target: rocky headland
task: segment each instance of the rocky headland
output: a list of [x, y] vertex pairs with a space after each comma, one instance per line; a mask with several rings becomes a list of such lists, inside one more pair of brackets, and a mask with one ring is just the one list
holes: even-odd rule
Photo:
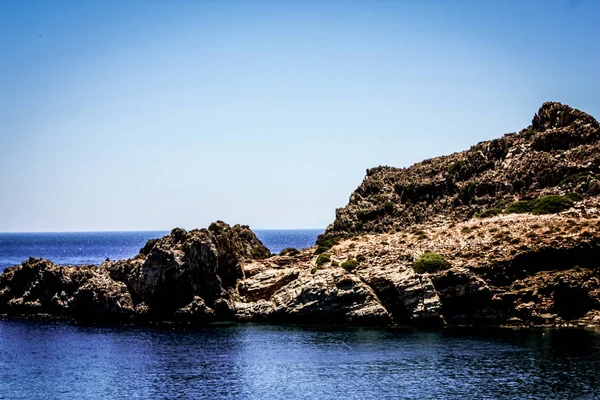
[[148, 322], [204, 323], [212, 321], [247, 321], [429, 326], [458, 325], [567, 326], [600, 324], [600, 126], [593, 117], [559, 103], [544, 103], [534, 117], [531, 125], [519, 132], [477, 144], [469, 150], [424, 161], [407, 168], [379, 167], [368, 170], [363, 182], [350, 197], [349, 205], [336, 211], [336, 219], [311, 249], [287, 249], [278, 255], [272, 255], [247, 226], [230, 226], [220, 221], [204, 229], [188, 231], [176, 229], [163, 238], [149, 241], [132, 260], [107, 261], [98, 266], [58, 266], [47, 260], [30, 259], [0, 274], [0, 315], [59, 318], [79, 321], [119, 323]]

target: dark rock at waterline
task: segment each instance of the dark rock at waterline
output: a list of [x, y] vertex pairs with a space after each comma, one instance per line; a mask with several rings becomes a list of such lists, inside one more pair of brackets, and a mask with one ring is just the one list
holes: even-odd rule
[[236, 225], [232, 227], [220, 221], [213, 224], [207, 229], [188, 231], [177, 228], [161, 239], [150, 240], [137, 256], [132, 259], [112, 262], [108, 261], [99, 266], [60, 267], [47, 260], [29, 259], [21, 265], [6, 269], [0, 277], [0, 313], [11, 315], [29, 315], [45, 313], [85, 320], [113, 320], [117, 321], [140, 320], [205, 322], [217, 318], [230, 316], [236, 282], [243, 277], [243, 262], [254, 258], [268, 256], [269, 252], [247, 226]]
[[[91, 322], [153, 322], [200, 323], [222, 320], [380, 325], [394, 324], [433, 327], [444, 325], [600, 325], [600, 156], [598, 123], [591, 116], [559, 103], [545, 103], [535, 116], [532, 125], [519, 133], [476, 145], [468, 151], [428, 160], [406, 169], [380, 167], [372, 169], [319, 241], [319, 246], [273, 257], [248, 227], [215, 222], [206, 229], [187, 231], [177, 228], [163, 238], [150, 240], [134, 258], [95, 266], [60, 267], [47, 260], [29, 259], [19, 266], [8, 268], [0, 276], [0, 314], [35, 317], [46, 316]], [[413, 268], [427, 253], [436, 255], [428, 258], [443, 261], [430, 268]], [[537, 203], [546, 208], [535, 209]]]

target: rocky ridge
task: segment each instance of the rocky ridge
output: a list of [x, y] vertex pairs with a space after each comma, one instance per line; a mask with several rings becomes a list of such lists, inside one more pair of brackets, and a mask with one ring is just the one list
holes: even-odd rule
[[[430, 326], [455, 325], [595, 325], [600, 326], [600, 222], [598, 123], [588, 115], [558, 103], [544, 103], [529, 128], [494, 141], [480, 143], [468, 151], [425, 161], [407, 169], [380, 167], [371, 170], [346, 207], [338, 211], [336, 220], [319, 240], [319, 246], [281, 255], [271, 255], [248, 227], [217, 222], [206, 229], [188, 231], [176, 229], [163, 238], [149, 241], [136, 257], [128, 260], [103, 262], [100, 266], [60, 267], [47, 260], [30, 259], [18, 266], [7, 268], [0, 276], [0, 315], [41, 316], [96, 322], [154, 322], [203, 323], [216, 320]], [[566, 207], [549, 214], [508, 213], [507, 203], [552, 194], [562, 195], [572, 193]], [[416, 273], [415, 262], [425, 253], [434, 253], [446, 260], [442, 269]], [[486, 218], [473, 217], [489, 209], [497, 210]]]
[[398, 168], [382, 166], [368, 170], [365, 179], [350, 197], [348, 205], [336, 210], [336, 219], [327, 229], [321, 240], [330, 237], [345, 237], [365, 233], [399, 232], [415, 224], [439, 224], [462, 221], [472, 217], [479, 212], [519, 200], [533, 199], [544, 195], [574, 192], [586, 198], [600, 195], [600, 126], [594, 118], [587, 114], [560, 103], [546, 102], [536, 113], [530, 126], [517, 133], [507, 134], [498, 139], [479, 143], [468, 150], [423, 161], [408, 168]]

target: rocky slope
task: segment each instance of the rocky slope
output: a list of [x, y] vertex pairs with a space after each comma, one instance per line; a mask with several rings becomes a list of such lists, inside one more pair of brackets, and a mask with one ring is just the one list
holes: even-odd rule
[[600, 195], [600, 127], [597, 121], [589, 115], [561, 103], [549, 102], [543, 104], [533, 119], [531, 125], [518, 133], [508, 134], [499, 139], [479, 143], [468, 150], [450, 155], [426, 160], [407, 168], [380, 167], [369, 169], [363, 183], [352, 193], [348, 206], [336, 210], [336, 219], [327, 229], [324, 237], [346, 237], [363, 233], [398, 232], [418, 223], [437, 224], [468, 219], [476, 213], [522, 199], [533, 199], [542, 195], [575, 192], [586, 198]]
[[[445, 224], [433, 227], [429, 224], [415, 225], [409, 230], [393, 233], [360, 235], [338, 241], [322, 255], [315, 255], [315, 248], [306, 249], [294, 256], [276, 256], [246, 264], [245, 278], [239, 285], [240, 300], [235, 304], [237, 319], [276, 321], [283, 320], [316, 322], [320, 321], [358, 323], [389, 323], [426, 326], [453, 325], [600, 325], [600, 208], [596, 198], [565, 211], [550, 215], [512, 214]], [[414, 268], [416, 259], [428, 252], [434, 252], [447, 259], [448, 265], [440, 271], [429, 273], [417, 273]]]
[[[386, 167], [372, 168], [345, 208], [338, 210], [336, 220], [319, 240], [319, 246], [272, 256], [248, 227], [217, 222], [206, 229], [189, 231], [176, 229], [163, 238], [149, 241], [135, 258], [95, 266], [59, 267], [46, 260], [27, 260], [21, 265], [6, 269], [0, 277], [0, 315], [47, 316], [89, 321], [202, 323], [214, 320], [431, 326], [452, 325], [600, 325], [600, 192], [598, 173], [600, 160], [598, 123], [588, 115], [557, 103], [545, 103], [526, 130], [478, 145], [468, 151], [425, 161], [405, 170]], [[435, 267], [423, 268], [423, 255], [434, 254]]]

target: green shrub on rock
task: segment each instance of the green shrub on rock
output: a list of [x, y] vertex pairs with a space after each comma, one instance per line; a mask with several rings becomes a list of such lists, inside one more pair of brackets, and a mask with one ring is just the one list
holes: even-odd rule
[[298, 250], [295, 248], [291, 247], [287, 247], [280, 251], [279, 255], [286, 256], [293, 256], [299, 254], [299, 250]]
[[583, 199], [583, 197], [576, 193], [569, 193], [563, 196], [559, 195], [551, 195], [540, 197], [534, 200], [529, 201], [525, 200], [515, 202], [508, 205], [505, 211], [506, 214], [519, 213], [526, 213], [530, 212], [535, 215], [546, 214], [552, 214], [557, 213], [572, 207], [575, 201], [579, 201]]
[[322, 239], [320, 237], [317, 241], [317, 248], [314, 253], [316, 255], [321, 254], [329, 250], [330, 249], [339, 242], [339, 238], [335, 237], [331, 237], [333, 238], [328, 238]]
[[325, 264], [330, 261], [331, 261], [331, 257], [330, 254], [326, 253], [323, 253], [318, 256], [316, 260], [316, 264], [317, 266], [321, 266]]
[[257, 247], [251, 251], [251, 257], [254, 259], [263, 259], [268, 258], [271, 254], [269, 250], [265, 247]]
[[524, 200], [520, 201], [514, 202], [508, 205], [505, 211], [505, 213], [509, 214], [518, 213], [527, 213], [532, 212], [533, 209], [533, 205], [531, 201]]
[[426, 252], [413, 264], [413, 268], [415, 272], [420, 274], [425, 273], [431, 273], [440, 271], [446, 269], [450, 268], [450, 264], [444, 257], [439, 254], [431, 252]]
[[584, 197], [581, 195], [577, 193], [573, 192], [568, 192], [570, 193], [567, 193], [563, 196], [575, 202], [583, 200]]
[[357, 268], [358, 266], [358, 261], [354, 259], [349, 259], [341, 264], [341, 267], [347, 271], [350, 272]]
[[495, 216], [500, 214], [504, 211], [502, 209], [498, 208], [491, 208], [476, 214], [475, 213], [475, 217], [480, 218], [487, 218]]
[[573, 205], [574, 201], [567, 196], [550, 195], [548, 196], [541, 197], [533, 201], [533, 207], [532, 212], [534, 215], [545, 214], [551, 214], [560, 212], [569, 208]]

